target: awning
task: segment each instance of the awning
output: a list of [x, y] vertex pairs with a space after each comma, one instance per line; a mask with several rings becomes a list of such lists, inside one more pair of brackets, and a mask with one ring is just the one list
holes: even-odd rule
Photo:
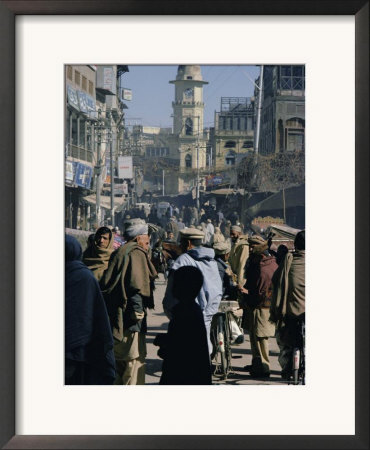
[[[115, 212], [119, 212], [123, 210], [123, 209], [127, 203], [126, 199], [122, 196], [123, 197], [114, 197], [114, 206]], [[100, 198], [100, 206], [105, 209], [110, 210], [111, 206], [111, 197], [109, 196], [105, 196], [101, 195]], [[96, 205], [96, 194], [92, 194], [83, 198], [84, 201], [91, 204]]]
[[203, 193], [206, 195], [225, 195], [239, 194], [244, 195], [245, 192], [244, 189], [235, 189], [237, 190], [230, 188], [226, 188], [222, 189], [219, 189], [211, 191], [207, 191]]
[[[250, 217], [255, 217], [259, 215], [263, 215], [267, 210], [268, 212], [275, 211], [282, 211], [284, 202], [282, 190], [281, 192], [276, 193], [256, 204], [252, 206], [246, 210], [246, 214]], [[305, 207], [305, 184], [295, 187], [287, 188], [285, 191], [285, 208], [287, 209], [293, 207]]]

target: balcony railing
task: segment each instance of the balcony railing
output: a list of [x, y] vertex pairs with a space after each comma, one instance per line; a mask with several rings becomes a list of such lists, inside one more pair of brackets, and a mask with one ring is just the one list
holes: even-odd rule
[[92, 163], [93, 161], [93, 151], [91, 150], [86, 149], [85, 147], [77, 146], [73, 144], [67, 144], [67, 156], [78, 159], [82, 161], [84, 161]]

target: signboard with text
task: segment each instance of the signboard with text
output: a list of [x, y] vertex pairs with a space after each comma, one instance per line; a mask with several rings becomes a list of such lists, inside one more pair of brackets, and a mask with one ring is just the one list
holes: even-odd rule
[[77, 163], [76, 167], [75, 182], [76, 185], [85, 188], [90, 188], [93, 171], [94, 170], [90, 167], [80, 163]]
[[118, 174], [119, 178], [126, 179], [132, 179], [133, 177], [133, 165], [132, 156], [125, 157], [121, 156], [118, 159]]
[[122, 99], [127, 101], [131, 101], [132, 99], [132, 91], [131, 89], [123, 88], [122, 89]]

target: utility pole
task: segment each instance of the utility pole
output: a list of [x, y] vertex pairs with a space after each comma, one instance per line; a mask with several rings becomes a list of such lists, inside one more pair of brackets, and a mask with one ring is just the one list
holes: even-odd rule
[[166, 170], [162, 169], [162, 196], [166, 195], [165, 194], [165, 171]]
[[110, 205], [111, 221], [111, 225], [115, 227], [114, 212], [114, 171], [113, 150], [113, 143], [112, 122], [112, 117], [110, 112], [109, 115], [109, 133], [108, 131], [110, 150], [110, 182], [111, 192]]
[[199, 144], [200, 116], [197, 116], [198, 120], [198, 126], [197, 141], [196, 145], [197, 151], [197, 172], [196, 191], [196, 207], [199, 213], [200, 206], [199, 195]]
[[260, 81], [258, 89], [259, 89], [258, 101], [257, 114], [256, 134], [255, 139], [255, 150], [256, 162], [258, 157], [259, 149], [260, 132], [261, 114], [262, 107], [263, 89], [263, 81], [264, 67], [265, 66], [261, 65], [260, 72]]
[[[96, 218], [98, 227], [100, 227], [101, 221], [100, 195], [101, 191], [101, 173], [102, 169], [101, 152], [101, 109], [98, 110], [97, 143], [97, 161], [96, 172], [97, 176], [96, 183]], [[94, 137], [94, 144], [95, 142], [95, 135]], [[94, 129], [95, 131], [95, 126]]]

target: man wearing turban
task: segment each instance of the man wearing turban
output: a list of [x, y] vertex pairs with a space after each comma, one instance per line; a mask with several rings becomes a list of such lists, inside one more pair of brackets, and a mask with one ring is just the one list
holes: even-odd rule
[[133, 219], [125, 223], [124, 237], [127, 242], [114, 253], [108, 267], [101, 280], [100, 285], [106, 302], [111, 325], [113, 329], [114, 345], [117, 373], [115, 384], [133, 385], [138, 384], [145, 384], [145, 366], [146, 348], [145, 335], [147, 330], [146, 315], [146, 309], [154, 307], [153, 296], [154, 280], [157, 274], [148, 256], [149, 241], [148, 226], [142, 219]]
[[242, 234], [242, 230], [240, 226], [235, 225], [231, 227], [230, 235], [233, 245], [231, 249], [229, 258], [229, 262], [231, 269], [237, 278], [237, 283], [240, 288], [245, 284], [245, 274], [244, 269], [249, 255], [248, 236]]

